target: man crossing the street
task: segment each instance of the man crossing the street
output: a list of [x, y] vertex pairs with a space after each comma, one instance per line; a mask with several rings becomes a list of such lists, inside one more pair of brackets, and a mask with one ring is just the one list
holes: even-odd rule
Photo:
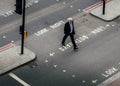
[[64, 30], [64, 34], [65, 34], [62, 41], [62, 45], [65, 46], [65, 40], [66, 40], [68, 36], [70, 36], [74, 49], [74, 50], [78, 49], [78, 48], [75, 42], [74, 38], [75, 32], [74, 27], [74, 23], [72, 18], [68, 18], [67, 20], [69, 20], [65, 23]]

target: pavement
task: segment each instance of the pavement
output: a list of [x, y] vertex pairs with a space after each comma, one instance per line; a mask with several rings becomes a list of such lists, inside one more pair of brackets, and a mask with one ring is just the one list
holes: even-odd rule
[[34, 53], [26, 48], [24, 48], [24, 53], [22, 56], [20, 53], [20, 48], [22, 47], [18, 46], [13, 45], [15, 44], [10, 43], [10, 44], [5, 45], [2, 47], [0, 47], [0, 75], [5, 74], [3, 73], [9, 72], [9, 71], [14, 69], [22, 65], [31, 61], [35, 59], [36, 57], [35, 53]]
[[107, 86], [120, 86], [120, 78], [116, 80]]
[[94, 9], [90, 12], [93, 16], [97, 17], [105, 21], [111, 21], [115, 19], [120, 16], [120, 8], [119, 10], [120, 6], [120, 1], [118, 0], [111, 0], [108, 2], [106, 2], [105, 15], [102, 14], [103, 5], [100, 6]]

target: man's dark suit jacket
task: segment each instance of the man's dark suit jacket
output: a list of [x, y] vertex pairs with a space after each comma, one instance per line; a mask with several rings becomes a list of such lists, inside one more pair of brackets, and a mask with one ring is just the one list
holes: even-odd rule
[[64, 28], [64, 32], [66, 35], [70, 35], [70, 34], [74, 35], [75, 33], [74, 27], [74, 23], [72, 21], [73, 26], [73, 30], [71, 34], [70, 31], [71, 33], [71, 30], [69, 22], [66, 22]]

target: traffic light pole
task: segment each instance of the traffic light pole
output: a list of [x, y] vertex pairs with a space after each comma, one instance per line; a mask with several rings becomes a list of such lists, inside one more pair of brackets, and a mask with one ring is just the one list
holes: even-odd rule
[[107, 1], [103, 0], [103, 10], [102, 14], [105, 15], [105, 8], [106, 2]]
[[24, 54], [24, 36], [25, 24], [25, 12], [26, 0], [23, 0], [23, 10], [22, 23], [22, 31], [21, 44], [21, 54]]

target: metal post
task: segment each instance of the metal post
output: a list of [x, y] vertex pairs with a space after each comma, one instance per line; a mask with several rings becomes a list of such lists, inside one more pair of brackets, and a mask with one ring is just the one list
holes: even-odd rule
[[25, 12], [26, 0], [23, 0], [23, 11], [22, 24], [22, 31], [21, 44], [21, 54], [24, 54], [24, 36], [25, 24]]
[[103, 0], [103, 10], [102, 14], [105, 15], [105, 8], [106, 2], [107, 1]]

